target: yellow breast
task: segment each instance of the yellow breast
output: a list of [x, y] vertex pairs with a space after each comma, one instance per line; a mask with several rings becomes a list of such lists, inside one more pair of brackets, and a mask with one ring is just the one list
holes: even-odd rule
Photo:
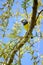
[[29, 24], [25, 24], [27, 25], [24, 25], [25, 30], [28, 31], [29, 29]]

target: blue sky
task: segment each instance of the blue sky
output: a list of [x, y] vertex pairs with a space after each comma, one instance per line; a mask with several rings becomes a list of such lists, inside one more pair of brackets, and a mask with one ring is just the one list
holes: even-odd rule
[[[21, 60], [22, 65], [32, 65], [32, 61], [30, 60], [31, 58], [30, 54], [26, 52], [25, 54], [24, 52], [23, 58]], [[20, 19], [23, 18], [19, 16], [17, 20], [15, 16], [15, 18], [13, 17], [14, 18], [10, 17], [9, 22], [9, 26], [8, 27], [9, 29], [12, 28], [12, 27], [16, 20], [20, 22]], [[17, 6], [15, 3], [17, 1], [18, 1], [18, 0], [17, 0], [15, 0], [13, 7], [12, 8], [12, 12], [14, 12], [15, 13], [17, 8], [19, 7], [20, 9], [20, 12], [23, 13], [23, 8], [22, 11], [20, 6], [21, 4], [21, 1], [23, 0], [19, 0], [19, 2], [20, 4]], [[39, 43], [38, 41], [39, 47], [39, 53], [42, 54], [43, 54], [43, 39], [41, 39]], [[4, 42], [8, 42], [9, 39], [7, 38], [2, 39], [0, 36], [0, 40], [3, 40]], [[27, 10], [29, 14], [32, 10], [32, 7], [29, 6], [29, 7]], [[2, 7], [2, 2], [5, 2], [7, 0], [0, 0], [0, 7]], [[43, 33], [43, 28], [42, 30], [43, 26], [43, 25], [42, 23], [40, 29]], [[36, 49], [38, 45], [37, 44], [36, 42]], [[0, 14], [2, 14], [2, 11], [0, 11]], [[42, 7], [38, 8], [41, 9], [42, 9]], [[22, 35], [24, 32], [23, 30], [23, 32]], [[42, 22], [43, 23], [43, 19]], [[43, 3], [43, 0], [42, 1]], [[5, 10], [4, 9], [4, 11], [5, 11]], [[10, 32], [10, 31], [9, 30], [9, 32]]]

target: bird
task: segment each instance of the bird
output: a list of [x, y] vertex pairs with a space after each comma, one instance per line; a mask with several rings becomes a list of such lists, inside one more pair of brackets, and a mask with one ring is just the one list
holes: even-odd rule
[[22, 19], [24, 20], [21, 20], [21, 22], [23, 25], [25, 30], [28, 31], [29, 29], [30, 24], [26, 19]]
[[[30, 26], [31, 23], [26, 20], [27, 19], [22, 19], [21, 22], [23, 24], [24, 28], [26, 31], [27, 32], [29, 30]], [[33, 37], [32, 32], [31, 34], [31, 40]]]

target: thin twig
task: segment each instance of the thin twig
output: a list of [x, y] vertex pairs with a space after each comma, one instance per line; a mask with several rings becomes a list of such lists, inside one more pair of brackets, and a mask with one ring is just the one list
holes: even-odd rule
[[38, 14], [38, 15], [36, 19], [36, 22], [39, 17], [39, 15], [43, 12], [43, 8]]

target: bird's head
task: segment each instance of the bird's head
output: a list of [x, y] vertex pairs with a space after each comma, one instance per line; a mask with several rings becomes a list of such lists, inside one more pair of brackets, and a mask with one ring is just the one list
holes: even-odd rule
[[23, 23], [21, 24], [25, 25], [29, 22], [25, 19], [24, 19], [20, 21]]

